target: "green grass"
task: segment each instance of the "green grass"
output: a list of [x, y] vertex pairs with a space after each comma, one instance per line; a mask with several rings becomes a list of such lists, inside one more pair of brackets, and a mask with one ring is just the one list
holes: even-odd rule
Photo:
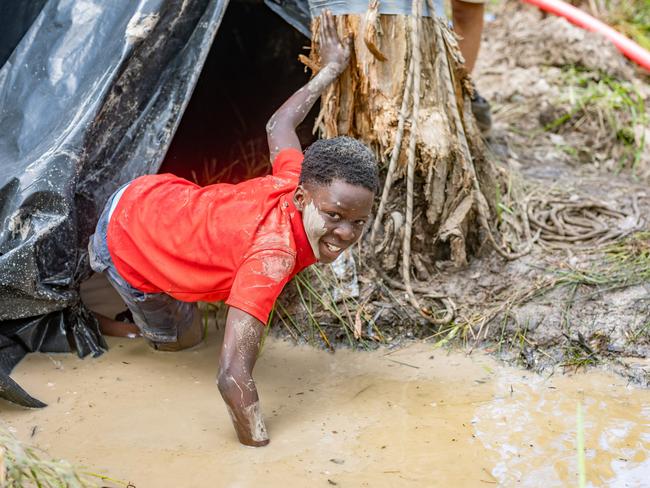
[[593, 253], [598, 253], [602, 252], [602, 257], [598, 254], [591, 266], [579, 269], [573, 268], [559, 269], [552, 272], [559, 278], [558, 283], [573, 286], [584, 285], [594, 287], [600, 292], [617, 288], [637, 285], [650, 281], [650, 230], [635, 233], [624, 239], [605, 246]]
[[634, 327], [628, 332], [626, 333], [626, 337], [629, 343], [634, 344], [638, 342], [642, 339], [649, 340], [650, 338], [650, 316], [644, 321], [643, 321], [638, 325]]
[[[587, 300], [594, 299], [603, 292], [638, 285], [650, 281], [650, 232], [639, 232], [627, 238], [601, 248], [590, 266], [579, 269], [570, 268], [551, 271], [558, 277], [554, 286], [564, 286], [568, 291], [562, 307], [562, 328], [567, 342], [564, 347], [565, 359], [561, 366], [578, 368], [598, 363], [598, 352], [593, 350], [579, 333], [577, 339], [571, 334], [571, 311], [575, 304], [577, 291], [581, 287], [593, 288], [592, 292], [582, 295], [580, 300]], [[646, 333], [646, 328], [642, 325], [627, 336], [629, 344], [635, 342]]]
[[629, 37], [646, 49], [650, 50], [650, 1], [646, 0], [606, 0], [607, 19], [611, 26]]
[[564, 346], [564, 359], [560, 365], [565, 368], [569, 368], [577, 370], [581, 368], [597, 364], [598, 362], [597, 352], [590, 349], [588, 345], [582, 340], [569, 339], [567, 335], [568, 340], [568, 344]]
[[497, 184], [495, 188], [495, 207], [498, 225], [502, 225], [504, 218], [504, 213], [512, 215], [517, 214], [510, 204], [513, 204], [513, 187], [512, 174], [508, 174], [506, 183], [505, 194], [502, 193], [501, 185]]
[[[505, 348], [514, 348], [520, 351], [529, 346], [550, 359], [554, 359], [528, 337], [529, 324], [519, 324], [513, 318], [512, 309], [533, 300], [542, 298], [554, 290], [561, 289], [565, 290], [559, 303], [561, 310], [561, 329], [565, 337], [563, 366], [577, 368], [598, 362], [598, 351], [594, 351], [580, 334], [572, 334], [572, 312], [579, 296], [580, 301], [595, 299], [604, 292], [650, 282], [650, 231], [636, 232], [625, 239], [591, 250], [593, 255], [587, 264], [577, 267], [566, 266], [544, 270], [544, 274], [532, 283], [508, 289], [483, 309], [461, 309], [453, 322], [441, 328], [428, 339], [437, 339], [436, 346], [440, 347], [458, 339], [465, 343], [487, 340], [500, 352]], [[627, 333], [628, 344], [650, 337], [650, 316]], [[579, 289], [584, 292], [578, 296]]]
[[[563, 81], [566, 87], [558, 103], [565, 107], [565, 112], [542, 128], [546, 131], [559, 132], [578, 130], [584, 128], [598, 135], [599, 140], [608, 141], [610, 146], [618, 145], [622, 147], [619, 157], [619, 168], [627, 168], [636, 169], [649, 141], [645, 141], [645, 131], [635, 134], [634, 127], [646, 127], [650, 121], [645, 104], [645, 100], [632, 84], [616, 80], [604, 74], [594, 74], [573, 66], [565, 69]], [[566, 153], [577, 152], [578, 148], [574, 151], [564, 148]]]

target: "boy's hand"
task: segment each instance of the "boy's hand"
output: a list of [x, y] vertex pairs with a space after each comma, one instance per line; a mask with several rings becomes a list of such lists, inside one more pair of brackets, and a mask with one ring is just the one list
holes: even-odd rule
[[269, 443], [269, 439], [263, 418], [259, 408], [259, 403], [257, 402], [242, 409], [233, 410], [228, 406], [229, 412], [239, 440], [241, 444], [252, 447], [263, 447]]
[[269, 440], [259, 405], [259, 399], [252, 373], [258, 354], [260, 341], [264, 327], [260, 321], [247, 313], [231, 306], [227, 316], [220, 360], [220, 369], [217, 383], [221, 394], [226, 404], [239, 439], [241, 443], [250, 446], [259, 447], [268, 444]]
[[320, 52], [323, 67], [330, 65], [336, 68], [339, 73], [343, 71], [347, 65], [349, 61], [351, 50], [351, 38], [349, 37], [342, 44], [339, 38], [333, 16], [329, 10], [324, 10], [320, 26]]
[[351, 54], [351, 38], [346, 39], [344, 43], [340, 42], [333, 16], [330, 11], [323, 11], [320, 27], [320, 41], [321, 69], [308, 83], [297, 91], [272, 115], [267, 124], [267, 135], [271, 162], [274, 161], [281, 149], [292, 148], [301, 150], [300, 141], [295, 131], [296, 127], [303, 121], [307, 114], [321, 95], [334, 80], [343, 72], [347, 65]]

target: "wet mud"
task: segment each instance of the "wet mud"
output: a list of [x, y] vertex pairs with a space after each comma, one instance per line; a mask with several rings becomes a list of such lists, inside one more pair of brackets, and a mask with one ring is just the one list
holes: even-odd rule
[[137, 488], [190, 486], [194, 487], [313, 486], [567, 486], [577, 484], [576, 446], [576, 406], [580, 402], [583, 408], [587, 474], [592, 486], [639, 486], [650, 477], [650, 391], [627, 387], [620, 377], [599, 372], [546, 377], [504, 366], [487, 355], [450, 352], [421, 343], [366, 353], [341, 350], [334, 354], [267, 338], [255, 374], [271, 442], [265, 449], [240, 446], [215, 383], [220, 337], [212, 328], [206, 343], [191, 351], [170, 354], [151, 351], [142, 340], [112, 339], [110, 352], [96, 360], [81, 360], [71, 355], [32, 354], [17, 367], [14, 378], [49, 404], [46, 409], [28, 411], [6, 404], [0, 405], [1, 417], [19, 439], [38, 445], [52, 454], [134, 484]]

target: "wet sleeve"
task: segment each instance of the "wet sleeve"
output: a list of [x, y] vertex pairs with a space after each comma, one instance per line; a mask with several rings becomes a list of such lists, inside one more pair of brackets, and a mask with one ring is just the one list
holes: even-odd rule
[[292, 178], [298, 181], [302, 166], [302, 162], [304, 158], [303, 154], [300, 150], [293, 148], [285, 148], [278, 153], [272, 165], [272, 175], [278, 177], [283, 178]]
[[229, 296], [225, 303], [250, 314], [265, 324], [277, 298], [286, 284], [290, 280], [295, 264], [295, 257], [292, 253], [281, 250], [265, 250], [256, 253], [247, 258], [237, 271]]

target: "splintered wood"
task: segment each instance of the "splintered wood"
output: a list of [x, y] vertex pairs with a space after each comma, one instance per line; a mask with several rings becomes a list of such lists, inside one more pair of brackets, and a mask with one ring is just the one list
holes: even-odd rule
[[[366, 251], [377, 258], [372, 260], [385, 280], [406, 290], [412, 304], [424, 315], [437, 322], [433, 312], [421, 306], [413, 290], [412, 279], [427, 281], [433, 273], [436, 260], [452, 261], [457, 267], [467, 264], [467, 256], [478, 252], [486, 240], [507, 258], [516, 256], [495, 242], [493, 219], [497, 188], [502, 179], [489, 158], [471, 112], [470, 97], [472, 88], [454, 35], [440, 19], [419, 16], [420, 6], [415, 0], [413, 16], [393, 15], [378, 15], [376, 2], [372, 3], [367, 14], [338, 16], [336, 20], [340, 38], [352, 37], [352, 55], [349, 67], [322, 97], [317, 127], [325, 138], [347, 135], [362, 140], [374, 150], [380, 162], [384, 183]], [[318, 31], [320, 20], [316, 18], [312, 27], [313, 37], [309, 66], [317, 70], [320, 64]], [[447, 303], [443, 320], [449, 320], [451, 307]]]

